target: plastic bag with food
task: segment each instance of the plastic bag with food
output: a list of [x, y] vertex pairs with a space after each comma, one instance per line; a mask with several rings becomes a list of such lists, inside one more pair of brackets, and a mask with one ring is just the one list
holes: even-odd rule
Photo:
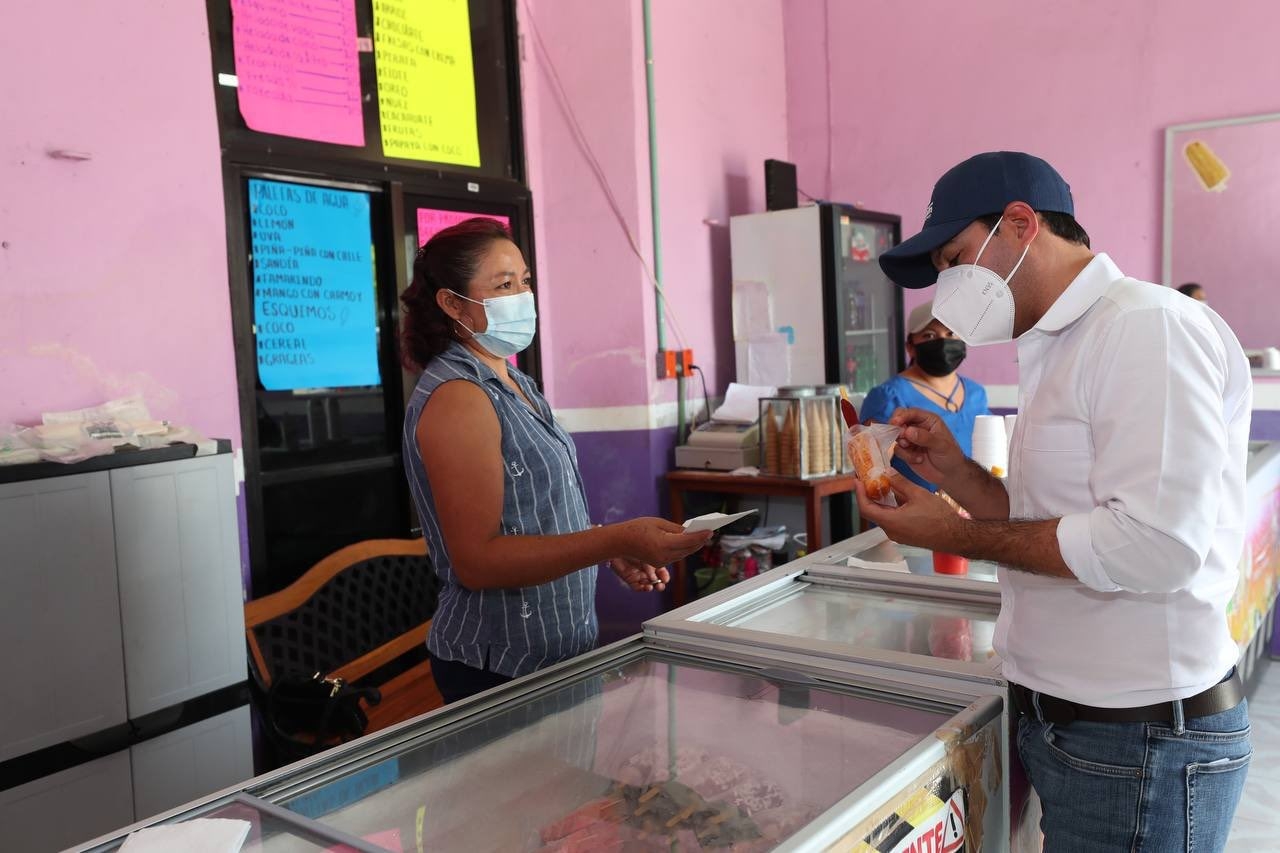
[[891, 462], [901, 428], [884, 424], [860, 424], [847, 429], [844, 434], [844, 443], [848, 457], [853, 466], [855, 474], [863, 484], [869, 498], [884, 506], [898, 506], [890, 484]]
[[929, 651], [934, 657], [965, 661], [973, 659], [973, 645], [972, 624], [969, 618], [937, 616], [931, 617], [928, 638]]

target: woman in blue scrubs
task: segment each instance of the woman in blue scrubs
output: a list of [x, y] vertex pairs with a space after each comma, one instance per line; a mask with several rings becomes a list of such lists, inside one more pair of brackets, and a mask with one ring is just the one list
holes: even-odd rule
[[[932, 316], [932, 301], [916, 307], [910, 314], [907, 323], [906, 351], [911, 362], [906, 370], [869, 392], [863, 403], [860, 415], [861, 421], [887, 422], [896, 409], [906, 407], [919, 408], [938, 414], [947, 425], [967, 456], [972, 454], [973, 425], [977, 416], [989, 414], [986, 390], [978, 382], [961, 376], [956, 372], [966, 356], [966, 344]], [[902, 459], [894, 457], [893, 465], [901, 474], [922, 487], [936, 492], [936, 486], [920, 477]]]

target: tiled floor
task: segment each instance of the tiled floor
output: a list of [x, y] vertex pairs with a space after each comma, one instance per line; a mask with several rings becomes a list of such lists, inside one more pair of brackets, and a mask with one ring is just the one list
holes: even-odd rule
[[1254, 753], [1243, 798], [1238, 808], [1227, 849], [1231, 853], [1239, 853], [1280, 849], [1280, 660], [1270, 664], [1250, 702], [1250, 716]]

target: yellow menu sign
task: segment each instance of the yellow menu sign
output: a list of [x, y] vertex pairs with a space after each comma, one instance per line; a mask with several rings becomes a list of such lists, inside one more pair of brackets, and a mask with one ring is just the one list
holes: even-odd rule
[[468, 0], [373, 0], [373, 9], [376, 73], [383, 152], [385, 156], [479, 167], [480, 163]]

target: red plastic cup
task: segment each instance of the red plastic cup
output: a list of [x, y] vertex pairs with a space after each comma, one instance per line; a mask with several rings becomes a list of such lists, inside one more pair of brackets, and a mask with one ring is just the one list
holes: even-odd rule
[[935, 573], [950, 575], [966, 575], [968, 568], [968, 559], [957, 555], [933, 552], [933, 566]]

